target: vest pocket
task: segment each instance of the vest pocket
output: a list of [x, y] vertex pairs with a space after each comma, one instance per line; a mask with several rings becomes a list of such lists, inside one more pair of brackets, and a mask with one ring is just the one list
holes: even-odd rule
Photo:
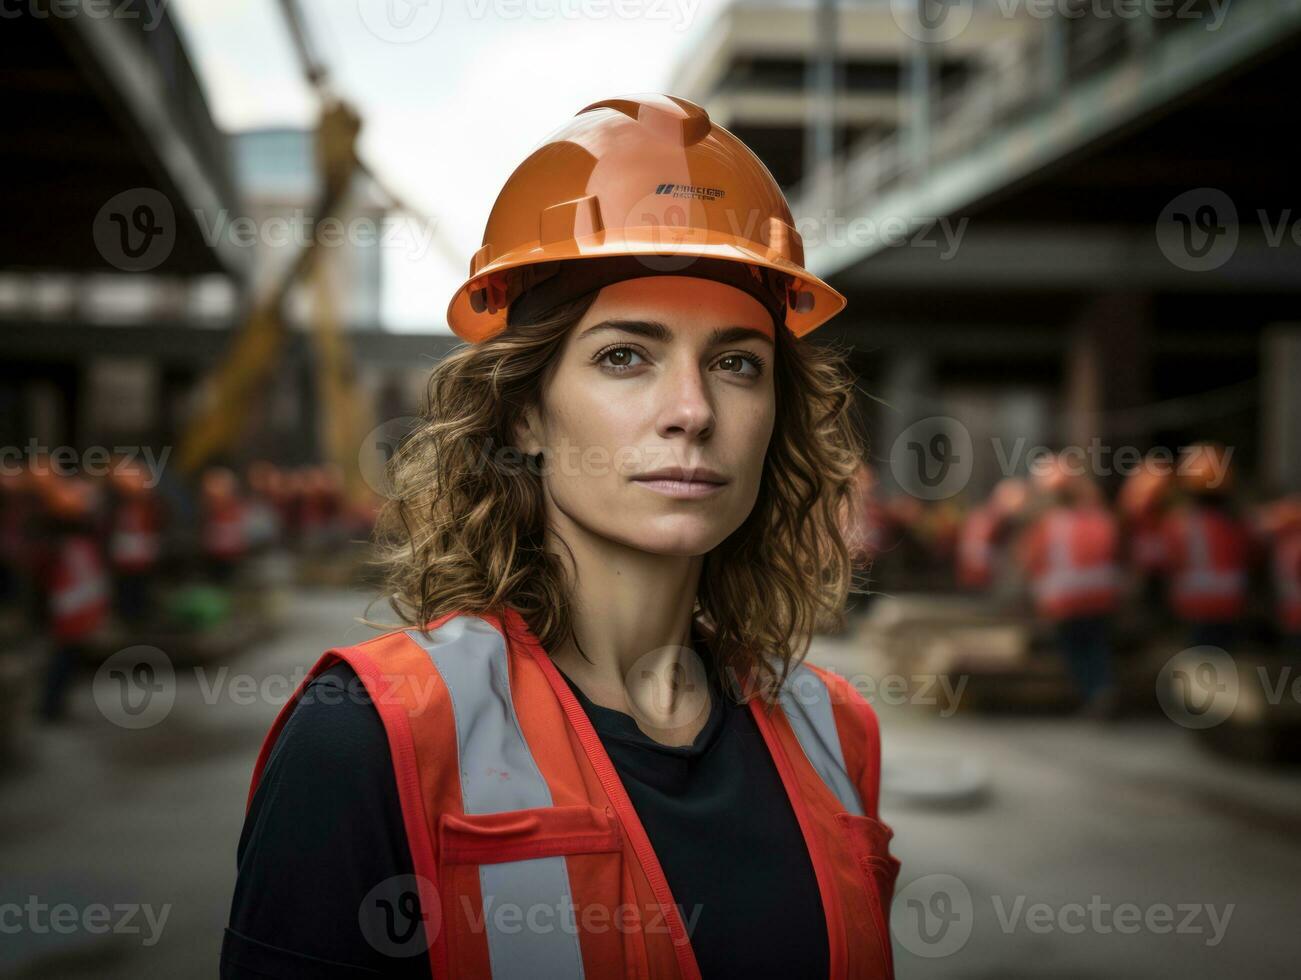
[[466, 815], [443, 813], [436, 824], [445, 930], [453, 976], [576, 976], [597, 974], [647, 979], [642, 937], [619, 928], [619, 904], [635, 898], [627, 882], [624, 834], [612, 808], [578, 804]]
[[444, 813], [438, 820], [439, 860], [444, 864], [481, 864], [507, 862], [539, 857], [618, 851], [622, 850], [622, 834], [612, 808], [579, 804], [506, 811], [486, 814], [462, 815]]
[[836, 815], [836, 819], [849, 840], [852, 852], [857, 859], [868, 886], [877, 899], [879, 915], [878, 925], [884, 950], [890, 950], [890, 941], [888, 923], [895, 885], [900, 868], [900, 861], [889, 852], [889, 844], [894, 832], [885, 824], [870, 817], [841, 812]]

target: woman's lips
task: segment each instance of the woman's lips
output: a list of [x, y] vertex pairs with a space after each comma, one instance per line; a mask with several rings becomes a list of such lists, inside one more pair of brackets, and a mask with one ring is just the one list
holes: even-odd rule
[[634, 479], [634, 482], [662, 495], [685, 499], [699, 498], [709, 496], [723, 489], [725, 484], [700, 481], [692, 481], [664, 478]]

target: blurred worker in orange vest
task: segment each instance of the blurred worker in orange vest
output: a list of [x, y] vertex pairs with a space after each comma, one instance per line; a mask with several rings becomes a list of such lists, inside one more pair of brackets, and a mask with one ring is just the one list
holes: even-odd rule
[[56, 478], [42, 483], [45, 522], [50, 546], [41, 578], [46, 598], [46, 614], [49, 633], [53, 643], [41, 713], [46, 720], [55, 721], [64, 716], [67, 688], [86, 643], [105, 625], [109, 607], [109, 585], [99, 546], [94, 536], [95, 510], [94, 488], [82, 476]]
[[246, 552], [245, 509], [239, 495], [237, 479], [232, 471], [224, 467], [211, 467], [203, 473], [201, 491], [201, 525], [202, 545], [210, 573], [217, 582], [225, 583], [230, 581]]
[[118, 460], [109, 473], [114, 497], [109, 533], [109, 558], [113, 574], [116, 612], [124, 623], [135, 626], [147, 620], [151, 611], [150, 593], [161, 555], [162, 507], [149, 484], [145, 469], [132, 461]]
[[1149, 610], [1164, 610], [1163, 576], [1168, 563], [1168, 544], [1165, 529], [1166, 514], [1175, 482], [1175, 466], [1173, 461], [1150, 453], [1135, 470], [1128, 474], [1118, 494], [1117, 503], [1125, 538], [1128, 565], [1137, 578], [1144, 607]]
[[1097, 486], [1059, 455], [1038, 461], [1033, 478], [1047, 505], [1021, 542], [1021, 556], [1033, 593], [1038, 614], [1053, 626], [1055, 637], [1080, 690], [1086, 714], [1109, 715], [1116, 705], [1111, 656], [1110, 625], [1120, 597], [1119, 534], [1116, 520], [1103, 505]]
[[1178, 466], [1177, 482], [1186, 499], [1168, 515], [1165, 525], [1170, 603], [1175, 615], [1190, 626], [1189, 646], [1213, 646], [1228, 650], [1236, 639], [1247, 604], [1248, 572], [1252, 552], [1249, 531], [1234, 512], [1231, 501], [1232, 477], [1227, 450], [1210, 444], [1191, 447]]
[[309, 551], [321, 552], [330, 550], [341, 543], [340, 528], [340, 517], [343, 505], [343, 481], [337, 467], [329, 465], [304, 467], [302, 475], [303, 498], [302, 531], [304, 545]]
[[280, 483], [278, 471], [274, 464], [264, 460], [250, 463], [247, 472], [248, 493], [246, 519], [247, 543], [250, 550], [259, 552], [274, 548], [280, 541], [282, 528], [279, 495]]
[[962, 522], [956, 549], [957, 581], [964, 589], [985, 590], [993, 586], [998, 560], [998, 549], [1007, 539], [1011, 523], [1023, 510], [1028, 500], [1029, 492], [1025, 479], [1007, 477], [998, 482], [986, 502], [972, 509]]
[[1264, 509], [1260, 523], [1260, 529], [1269, 553], [1275, 608], [1276, 623], [1287, 650], [1294, 653], [1301, 653], [1301, 496], [1293, 496], [1275, 502]]

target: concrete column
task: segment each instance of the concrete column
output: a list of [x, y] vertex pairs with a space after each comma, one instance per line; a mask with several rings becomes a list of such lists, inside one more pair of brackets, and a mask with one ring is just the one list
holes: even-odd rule
[[934, 396], [932, 360], [922, 348], [900, 349], [894, 356], [885, 377], [881, 397], [884, 403], [877, 406], [879, 424], [872, 427], [872, 441], [869, 447], [869, 457], [877, 463], [877, 472], [882, 488], [887, 493], [908, 492], [896, 482], [890, 468], [890, 453], [896, 439], [912, 424], [937, 413]]
[[1261, 428], [1261, 482], [1268, 492], [1277, 493], [1301, 492], [1301, 384], [1301, 323], [1273, 324], [1262, 331], [1261, 349], [1262, 381], [1260, 420]]
[[1151, 431], [1143, 418], [1125, 419], [1125, 411], [1150, 402], [1151, 388], [1150, 297], [1144, 294], [1116, 293], [1096, 297], [1070, 327], [1065, 366], [1065, 418], [1057, 437], [1068, 445], [1088, 448], [1095, 438], [1114, 450], [1120, 446], [1135, 446], [1144, 451], [1150, 447]]

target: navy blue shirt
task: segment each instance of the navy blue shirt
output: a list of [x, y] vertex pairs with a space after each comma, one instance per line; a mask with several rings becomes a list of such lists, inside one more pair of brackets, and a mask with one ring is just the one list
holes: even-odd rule
[[[341, 662], [313, 681], [276, 742], [246, 818], [237, 853], [238, 877], [222, 951], [221, 976], [227, 980], [252, 977], [429, 977], [421, 934], [405, 947], [392, 946], [363, 925], [358, 910], [377, 886], [413, 873], [385, 731], [356, 674]], [[566, 676], [611, 759], [660, 862], [686, 926], [704, 979], [735, 977], [826, 978], [829, 970], [825, 917], [807, 848], [773, 761], [748, 709], [725, 695], [707, 658], [712, 695], [710, 716], [691, 746], [665, 746], [647, 737], [629, 714], [596, 705]]]

